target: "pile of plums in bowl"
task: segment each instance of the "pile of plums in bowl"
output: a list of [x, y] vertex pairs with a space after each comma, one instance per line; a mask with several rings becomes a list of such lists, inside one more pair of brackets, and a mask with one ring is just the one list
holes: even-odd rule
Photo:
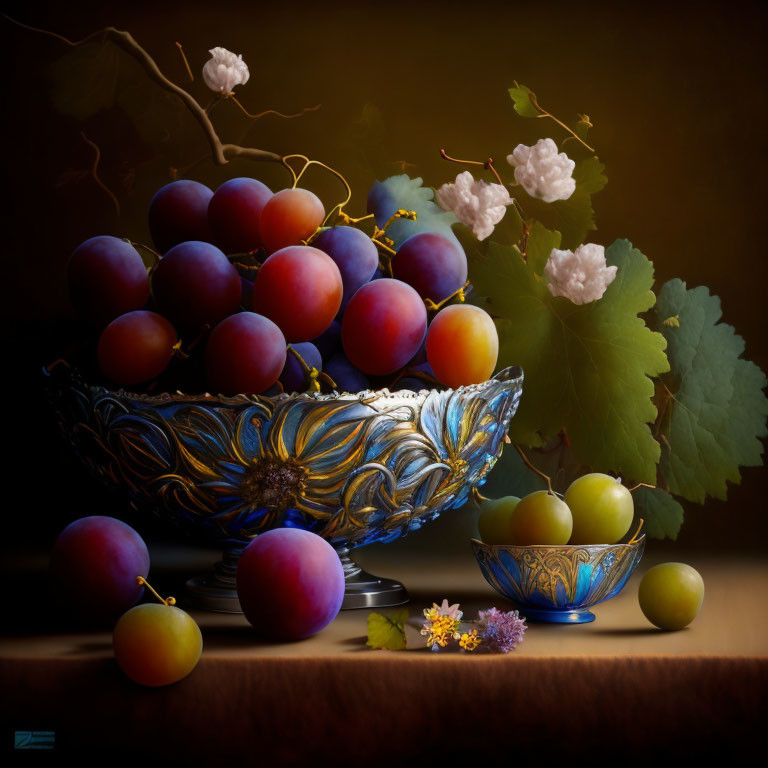
[[499, 341], [492, 320], [482, 309], [462, 303], [450, 304], [433, 313], [426, 311], [460, 291], [467, 279], [467, 259], [457, 240], [443, 233], [417, 230], [392, 254], [381, 249], [379, 241], [352, 225], [324, 227], [325, 205], [309, 189], [287, 188], [274, 194], [258, 180], [238, 177], [222, 184], [215, 192], [195, 181], [175, 181], [158, 190], [149, 207], [149, 224], [157, 259], [148, 271], [139, 250], [150, 250], [110, 235], [93, 236], [75, 249], [67, 268], [73, 306], [94, 332], [99, 375], [109, 384], [131, 389], [202, 391], [228, 395], [304, 391], [309, 387], [312, 368], [327, 375], [328, 388], [351, 392], [394, 385], [409, 389], [476, 384], [491, 378], [496, 362]]
[[[325, 206], [311, 191], [295, 187], [274, 193], [254, 178], [225, 181], [215, 192], [194, 181], [175, 181], [158, 190], [148, 207], [152, 247], [101, 234], [84, 242], [74, 252], [67, 268], [72, 301], [88, 332], [69, 373], [51, 373], [53, 400], [63, 432], [78, 455], [102, 481], [126, 494], [133, 506], [146, 507], [227, 550], [214, 575], [191, 584], [205, 606], [238, 611], [234, 572], [241, 552], [256, 535], [276, 527], [302, 527], [327, 539], [342, 557], [347, 582], [345, 607], [401, 603], [407, 596], [401, 585], [364, 574], [349, 558], [349, 548], [403, 536], [444, 511], [464, 504], [472, 488], [482, 484], [499, 455], [522, 391], [522, 371], [515, 366], [495, 373], [499, 341], [493, 321], [484, 310], [463, 302], [467, 275], [466, 255], [450, 231], [436, 232], [399, 210], [395, 200], [371, 193], [376, 220], [325, 226]], [[385, 236], [387, 223], [396, 219], [411, 232], [396, 249]]]

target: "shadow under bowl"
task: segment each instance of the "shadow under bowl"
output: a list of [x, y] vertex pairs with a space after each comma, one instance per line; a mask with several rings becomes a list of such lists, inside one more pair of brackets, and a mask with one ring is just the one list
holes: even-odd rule
[[594, 621], [595, 615], [587, 609], [618, 594], [624, 586], [639, 562], [644, 551], [645, 535], [626, 543], [602, 545], [491, 545], [472, 538], [473, 551], [484, 577], [492, 587], [517, 606], [528, 621], [575, 624]]

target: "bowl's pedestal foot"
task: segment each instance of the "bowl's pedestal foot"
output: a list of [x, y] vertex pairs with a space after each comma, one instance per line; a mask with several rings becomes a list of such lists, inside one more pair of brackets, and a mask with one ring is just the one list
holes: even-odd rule
[[404, 586], [398, 582], [390, 579], [375, 576], [364, 571], [350, 558], [349, 550], [345, 547], [337, 547], [336, 550], [340, 558], [344, 569], [346, 585], [344, 598], [342, 604], [342, 609], [377, 608], [401, 605], [409, 602], [410, 598]]
[[208, 575], [190, 578], [186, 583], [187, 598], [193, 607], [212, 611], [228, 613], [242, 613], [236, 587], [236, 581], [237, 563], [243, 548], [232, 548], [224, 551], [223, 559], [215, 564], [213, 573]]
[[524, 607], [519, 608], [520, 615], [525, 617], [526, 621], [546, 623], [577, 624], [591, 622], [595, 620], [595, 615], [591, 612], [585, 609], [563, 610], [547, 610], [545, 609], [537, 610]]
[[[403, 585], [393, 580], [372, 575], [364, 571], [352, 560], [346, 547], [337, 547], [336, 550], [341, 560], [345, 575], [346, 587], [341, 609], [377, 608], [406, 604], [410, 599]], [[219, 612], [232, 613], [242, 613], [236, 589], [236, 579], [237, 563], [242, 547], [225, 551], [223, 560], [215, 564], [213, 574], [191, 578], [186, 583], [187, 598], [192, 607]]]

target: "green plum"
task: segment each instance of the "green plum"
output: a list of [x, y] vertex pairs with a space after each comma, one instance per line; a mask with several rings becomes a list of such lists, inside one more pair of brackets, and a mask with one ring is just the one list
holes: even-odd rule
[[672, 562], [657, 565], [649, 569], [644, 575], [639, 585], [638, 598], [641, 609], [650, 622], [661, 629], [670, 630], [680, 630], [689, 625], [699, 613], [704, 599], [704, 582], [699, 572], [687, 564]]
[[482, 502], [480, 514], [478, 520], [478, 530], [482, 541], [488, 544], [510, 544], [509, 522], [511, 516], [521, 498], [514, 496], [506, 496], [498, 499], [487, 499]]
[[196, 666], [201, 655], [203, 642], [199, 627], [191, 616], [174, 605], [166, 604], [146, 603], [134, 607], [124, 614], [116, 624], [113, 636], [113, 646], [116, 660], [126, 675], [139, 684], [153, 687], [169, 685], [187, 676]]
[[566, 544], [571, 536], [573, 525], [573, 519], [568, 505], [554, 494], [542, 490], [529, 494], [517, 503], [509, 518], [509, 538], [507, 543], [515, 545], [559, 545]]
[[567, 490], [564, 499], [571, 511], [573, 518], [573, 529], [570, 544], [612, 544], [617, 542], [629, 531], [634, 515], [634, 505], [631, 492], [616, 479], [608, 475], [600, 473], [591, 473], [576, 479]]

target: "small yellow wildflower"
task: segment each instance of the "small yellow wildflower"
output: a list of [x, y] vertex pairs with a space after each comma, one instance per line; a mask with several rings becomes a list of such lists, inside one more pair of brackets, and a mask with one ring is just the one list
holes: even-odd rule
[[481, 638], [479, 637], [476, 629], [474, 629], [469, 633], [463, 633], [460, 638], [459, 643], [460, 647], [468, 651], [473, 651], [478, 647], [481, 642]]

